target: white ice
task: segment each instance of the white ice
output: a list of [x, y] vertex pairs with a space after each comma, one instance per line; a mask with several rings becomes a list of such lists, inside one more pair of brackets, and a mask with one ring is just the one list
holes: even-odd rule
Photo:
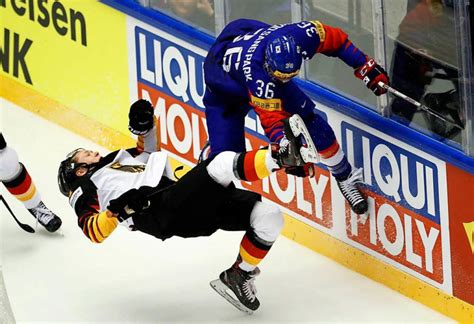
[[[85, 322], [89, 323], [114, 322], [154, 323], [185, 322], [313, 323], [322, 322], [454, 322], [448, 318], [390, 289], [352, 271], [282, 236], [278, 240], [260, 266], [262, 273], [256, 281], [261, 308], [251, 316], [241, 313], [211, 289], [208, 284], [235, 261], [242, 233], [220, 231], [208, 238], [185, 239], [173, 238], [163, 242], [140, 232], [130, 232], [120, 227], [102, 244], [92, 244], [77, 225], [77, 219], [66, 198], [59, 193], [56, 180], [58, 164], [68, 152], [77, 147], [84, 147], [107, 153], [105, 149], [90, 141], [0, 98], [1, 127], [8, 144], [16, 150], [29, 171], [43, 197], [44, 203], [63, 219], [61, 234], [50, 234], [38, 226], [36, 234], [24, 233], [15, 223], [4, 207], [0, 207], [1, 234], [3, 273], [11, 304], [16, 320], [23, 323], [40, 322]], [[35, 226], [34, 218], [1, 185], [0, 193], [5, 196], [18, 218], [23, 222]]]

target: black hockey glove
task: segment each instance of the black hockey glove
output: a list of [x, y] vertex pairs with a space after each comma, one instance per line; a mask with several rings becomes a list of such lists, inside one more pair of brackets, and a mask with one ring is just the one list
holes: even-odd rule
[[306, 163], [306, 164], [302, 166], [298, 166], [286, 167], [285, 170], [286, 173], [292, 175], [299, 177], [314, 177], [315, 173], [314, 164], [312, 163]]
[[153, 128], [154, 122], [154, 110], [152, 104], [148, 101], [143, 99], [139, 99], [131, 105], [129, 113], [129, 123], [128, 128], [133, 134], [138, 135], [143, 135], [149, 132]]
[[142, 211], [149, 207], [150, 203], [146, 193], [149, 192], [149, 187], [142, 187], [139, 189], [134, 188], [126, 192], [117, 198], [110, 201], [107, 209], [113, 213], [118, 215], [118, 219], [122, 221], [126, 220], [134, 214]]
[[386, 72], [380, 65], [376, 63], [374, 59], [369, 59], [364, 65], [358, 68], [354, 71], [355, 76], [363, 81], [368, 88], [373, 91], [376, 96], [380, 96], [388, 91], [384, 88], [379, 86], [378, 84], [380, 81], [385, 84], [389, 85], [389, 80], [388, 76]]

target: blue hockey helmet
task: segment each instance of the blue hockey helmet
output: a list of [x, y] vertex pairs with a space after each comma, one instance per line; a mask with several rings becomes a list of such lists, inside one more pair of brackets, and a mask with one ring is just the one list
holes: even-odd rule
[[272, 40], [267, 44], [265, 52], [265, 67], [270, 76], [280, 81], [285, 82], [298, 75], [302, 62], [302, 56], [300, 47], [296, 45], [294, 38], [291, 36], [282, 35]]

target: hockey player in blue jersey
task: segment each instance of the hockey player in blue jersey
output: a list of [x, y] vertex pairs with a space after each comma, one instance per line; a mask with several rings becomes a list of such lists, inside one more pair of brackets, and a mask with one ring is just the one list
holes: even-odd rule
[[[291, 134], [285, 134], [283, 122], [290, 115], [299, 114], [303, 120], [310, 138], [319, 154], [319, 161], [326, 165], [337, 181], [339, 188], [354, 212], [361, 214], [367, 211], [368, 206], [358, 187], [358, 183], [362, 182], [361, 170], [353, 170], [338, 143], [331, 127], [315, 110], [315, 104], [292, 80], [299, 72], [303, 60], [311, 59], [317, 53], [337, 57], [353, 68], [355, 76], [359, 78], [378, 96], [387, 91], [378, 86], [378, 82], [389, 83], [387, 74], [383, 68], [352, 44], [347, 35], [340, 29], [329, 26], [317, 21], [304, 21], [297, 23], [271, 26], [255, 20], [239, 19], [228, 24], [224, 29], [208, 52], [204, 65], [206, 88], [204, 100], [209, 137], [211, 158], [223, 151], [245, 152], [244, 125], [245, 116], [251, 109], [255, 110], [259, 117], [266, 135], [271, 142], [279, 143], [282, 150], [286, 148], [287, 138]], [[308, 175], [308, 171], [312, 169], [312, 163], [307, 163], [299, 168], [288, 168], [300, 176]]]

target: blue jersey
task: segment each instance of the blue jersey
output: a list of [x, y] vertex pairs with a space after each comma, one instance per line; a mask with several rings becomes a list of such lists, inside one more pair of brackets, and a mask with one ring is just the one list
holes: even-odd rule
[[355, 68], [362, 66], [367, 61], [367, 57], [350, 42], [347, 36], [342, 30], [325, 25], [317, 21], [303, 21], [298, 23], [277, 25], [269, 25], [255, 20], [239, 19], [228, 24], [219, 36], [209, 52], [204, 65], [206, 84], [210, 91], [219, 93], [229, 97], [245, 98], [258, 114], [266, 134], [270, 141], [277, 142], [283, 135], [283, 127], [282, 120], [292, 114], [299, 113], [305, 121], [313, 115], [315, 106], [312, 100], [305, 95], [293, 81], [284, 83], [272, 78], [265, 70], [265, 51], [267, 43], [280, 36], [289, 35], [293, 37], [305, 60], [311, 59], [316, 53], [339, 57], [347, 64]]

